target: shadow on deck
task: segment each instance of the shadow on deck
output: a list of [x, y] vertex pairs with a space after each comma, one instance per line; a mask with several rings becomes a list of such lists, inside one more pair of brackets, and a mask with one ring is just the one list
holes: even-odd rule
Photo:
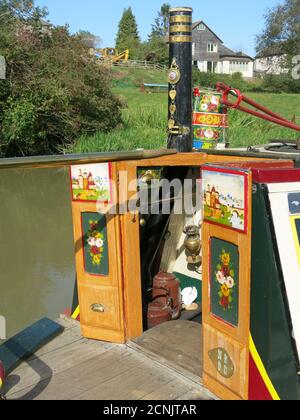
[[203, 400], [213, 398], [201, 385], [202, 357], [200, 350], [202, 337], [201, 325], [192, 322], [180, 321], [164, 324], [146, 333], [140, 338], [125, 345], [117, 345], [85, 339], [81, 336], [79, 324], [67, 319], [58, 320], [65, 329], [63, 333], [27, 360], [8, 377], [4, 389], [7, 398], [13, 400], [114, 400]]

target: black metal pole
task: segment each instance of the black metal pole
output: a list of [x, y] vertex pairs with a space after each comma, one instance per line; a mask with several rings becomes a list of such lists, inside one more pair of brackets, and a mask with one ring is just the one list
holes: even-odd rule
[[192, 53], [192, 17], [193, 9], [185, 7], [180, 8], [174, 8], [170, 9], [170, 34], [169, 38], [170, 54], [170, 68], [168, 77], [169, 81], [169, 112], [168, 129], [169, 133], [168, 148], [174, 148], [181, 152], [192, 152]]

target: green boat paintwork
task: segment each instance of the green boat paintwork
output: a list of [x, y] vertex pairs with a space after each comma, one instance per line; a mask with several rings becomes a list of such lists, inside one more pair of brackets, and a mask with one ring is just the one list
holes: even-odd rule
[[[231, 243], [215, 238], [211, 238], [211, 257], [210, 290], [211, 295], [210, 299], [211, 303], [211, 314], [231, 325], [237, 327], [239, 323], [239, 274], [240, 270], [239, 263], [239, 254], [238, 247]], [[224, 274], [223, 287], [217, 280], [217, 273], [222, 271], [221, 263], [222, 264], [221, 258], [224, 253], [229, 256], [230, 265], [228, 264], [225, 268], [229, 272]], [[225, 278], [229, 278], [231, 273], [234, 280], [234, 285], [232, 289], [228, 289], [225, 283]], [[228, 293], [227, 296], [227, 305], [222, 304], [222, 300], [224, 296], [221, 291], [224, 286]], [[230, 296], [231, 301], [228, 300]]]
[[[98, 213], [87, 212], [83, 212], [82, 215], [83, 241], [85, 271], [91, 275], [108, 276], [109, 274], [109, 239], [107, 235], [107, 229], [106, 216]], [[91, 251], [92, 248], [98, 248], [89, 246], [88, 241], [89, 241], [89, 237], [93, 235], [93, 231], [91, 229], [91, 221], [96, 227], [96, 233], [100, 233], [102, 243], [100, 253], [95, 257], [100, 259], [99, 263], [95, 263], [93, 260], [93, 254]]]
[[195, 287], [197, 290], [198, 294], [197, 303], [202, 303], [202, 282], [200, 279], [200, 273], [199, 276], [199, 280], [192, 277], [190, 277], [178, 272], [175, 272], [173, 273], [179, 281], [180, 279], [181, 289], [182, 290], [189, 287]]
[[251, 304], [251, 333], [258, 352], [273, 385], [282, 400], [300, 400], [300, 388], [297, 375], [298, 369], [298, 362], [292, 336], [292, 329], [279, 256], [276, 244], [275, 234], [272, 222], [268, 196], [265, 185], [257, 185], [257, 189], [253, 196], [252, 265]]

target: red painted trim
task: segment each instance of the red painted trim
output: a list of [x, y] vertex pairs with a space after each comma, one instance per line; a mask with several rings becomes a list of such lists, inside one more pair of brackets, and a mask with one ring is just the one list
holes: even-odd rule
[[[229, 108], [238, 109], [244, 112], [274, 123], [293, 129], [300, 132], [300, 126], [288, 120], [280, 115], [276, 114], [267, 108], [256, 102], [244, 95], [237, 89], [229, 87], [223, 83], [217, 83], [217, 90], [222, 93], [222, 103]], [[236, 103], [233, 103], [228, 100], [229, 93], [238, 98], [237, 99]], [[242, 104], [243, 101], [255, 108], [259, 110], [251, 109], [244, 106]]]
[[[193, 126], [197, 126], [221, 128], [228, 128], [228, 115], [226, 114], [217, 113], [205, 112], [195, 112], [193, 113], [192, 124]], [[218, 118], [219, 120], [219, 124], [210, 123], [206, 120], [207, 121], [201, 121], [202, 117], [206, 118], [213, 117], [216, 119]]]
[[[70, 165], [69, 167], [70, 181], [71, 194], [71, 198], [73, 202], [88, 203], [95, 203], [100, 202], [109, 204], [113, 204], [114, 202], [113, 190], [112, 185], [112, 164], [113, 163], [109, 162], [104, 164], [108, 164], [109, 174], [109, 181], [110, 195], [111, 199], [110, 201], [106, 200], [99, 200], [101, 199], [95, 200], [81, 200], [75, 199], [73, 195], [72, 180], [72, 167], [81, 166], [83, 165]], [[98, 164], [96, 163], [91, 163], [93, 164], [87, 164], [86, 166], [92, 165], [96, 165]], [[99, 163], [98, 162], [99, 165], [103, 164], [103, 162]]]
[[236, 169], [235, 170], [231, 169], [227, 169], [226, 167], [216, 166], [205, 166], [205, 165], [201, 167], [202, 171], [207, 171], [212, 172], [229, 174], [234, 175], [243, 176], [245, 180], [244, 198], [245, 206], [245, 226], [244, 230], [236, 229], [229, 226], [223, 225], [217, 222], [215, 222], [204, 219], [205, 222], [230, 230], [246, 234], [248, 233], [249, 209], [248, 191], [249, 187], [249, 173], [242, 170]]
[[[85, 211], [80, 213], [82, 214], [80, 215], [81, 219], [81, 228], [82, 246], [83, 264], [85, 273], [90, 276], [92, 277], [103, 278], [108, 278], [109, 276], [109, 274], [107, 275], [100, 274], [90, 273], [86, 270], [86, 263], [85, 254], [84, 249], [85, 251], [84, 245], [85, 247], [84, 238], [83, 220], [83, 216], [81, 216], [85, 213], [93, 213], [99, 215], [99, 213], [95, 212]], [[108, 270], [110, 274], [110, 260], [109, 255], [108, 254]], [[108, 230], [107, 232], [107, 242], [108, 240]], [[107, 217], [104, 215], [103, 215], [103, 216]]]
[[248, 399], [251, 401], [262, 401], [266, 400], [269, 401], [273, 401], [273, 399], [265, 384], [264, 380], [263, 380], [252, 356], [250, 352], [249, 359], [249, 390]]
[[266, 184], [279, 183], [296, 182], [300, 182], [300, 169], [292, 169], [286, 168], [288, 169], [255, 169], [251, 172], [253, 172], [253, 181], [257, 183], [262, 183]]
[[0, 389], [1, 389], [4, 383], [5, 378], [6, 374], [5, 376], [5, 371], [4, 366], [1, 360], [0, 361]]

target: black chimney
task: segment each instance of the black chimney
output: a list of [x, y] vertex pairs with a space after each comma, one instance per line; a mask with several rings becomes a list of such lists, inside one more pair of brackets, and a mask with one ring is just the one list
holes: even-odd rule
[[170, 68], [168, 76], [169, 86], [169, 111], [168, 130], [169, 134], [168, 143], [168, 148], [174, 148], [181, 152], [192, 152], [192, 15], [193, 9], [185, 7], [179, 8], [170, 8], [170, 32], [169, 36], [170, 54]]

